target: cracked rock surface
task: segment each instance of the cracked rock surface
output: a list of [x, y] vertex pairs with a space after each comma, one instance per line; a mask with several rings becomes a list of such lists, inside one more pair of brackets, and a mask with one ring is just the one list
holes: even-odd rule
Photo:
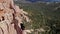
[[13, 0], [0, 0], [0, 34], [22, 34], [23, 33], [23, 29], [22, 31], [20, 24], [24, 22], [22, 21], [26, 20], [28, 22], [29, 22], [29, 18], [25, 15], [29, 13], [26, 12], [22, 10], [24, 9], [20, 9], [16, 4], [15, 6]]

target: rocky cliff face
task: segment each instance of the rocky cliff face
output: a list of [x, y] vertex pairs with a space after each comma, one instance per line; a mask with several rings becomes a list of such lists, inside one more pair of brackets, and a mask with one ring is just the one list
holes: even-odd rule
[[28, 13], [24, 11], [22, 10], [24, 9], [19, 9], [19, 8], [16, 4], [15, 6], [13, 0], [10, 1], [10, 0], [7, 1], [3, 0], [4, 1], [0, 0], [0, 34], [24, 34], [22, 33], [23, 31], [20, 25], [22, 22], [23, 24], [24, 19], [25, 20], [28, 22], [29, 22], [29, 18], [26, 16]]

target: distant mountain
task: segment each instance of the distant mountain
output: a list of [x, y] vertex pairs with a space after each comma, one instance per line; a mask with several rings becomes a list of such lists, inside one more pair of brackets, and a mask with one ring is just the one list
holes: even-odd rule
[[27, 0], [25, 1], [36, 2], [40, 1], [45, 2], [60, 2], [60, 0]]
[[38, 2], [36, 3], [41, 2], [60, 2], [60, 0], [14, 0], [17, 1], [24, 3], [30, 3], [35, 2], [33, 3]]

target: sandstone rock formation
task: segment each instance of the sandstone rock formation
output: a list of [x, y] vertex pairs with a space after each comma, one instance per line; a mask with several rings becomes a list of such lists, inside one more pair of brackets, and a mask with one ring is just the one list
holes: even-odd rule
[[18, 6], [14, 4], [13, 0], [0, 0], [0, 34], [22, 34], [23, 33], [23, 29], [22, 31], [20, 24], [23, 23], [23, 20], [27, 20], [25, 21], [29, 22], [29, 18], [25, 15], [29, 13], [26, 12], [22, 10], [24, 9], [19, 9], [19, 7]]

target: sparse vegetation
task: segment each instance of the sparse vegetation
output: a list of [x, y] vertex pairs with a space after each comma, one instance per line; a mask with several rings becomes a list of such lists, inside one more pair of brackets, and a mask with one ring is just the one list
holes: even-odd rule
[[[20, 6], [20, 8], [23, 8], [25, 12], [26, 10], [29, 14], [30, 20], [31, 18], [31, 23], [24, 23], [25, 27], [27, 28], [25, 29], [34, 29], [34, 30], [35, 31], [30, 34], [60, 34], [59, 31], [60, 33], [60, 6], [59, 8], [60, 4], [60, 3], [53, 3], [49, 4], [43, 3], [39, 3], [27, 4], [29, 3], [25, 4], [21, 3], [20, 4], [16, 4]], [[44, 32], [42, 30], [42, 32], [35, 29], [40, 29], [43, 28]], [[57, 9], [57, 7], [58, 7], [58, 8]], [[55, 10], [55, 8], [56, 8], [56, 9]]]

